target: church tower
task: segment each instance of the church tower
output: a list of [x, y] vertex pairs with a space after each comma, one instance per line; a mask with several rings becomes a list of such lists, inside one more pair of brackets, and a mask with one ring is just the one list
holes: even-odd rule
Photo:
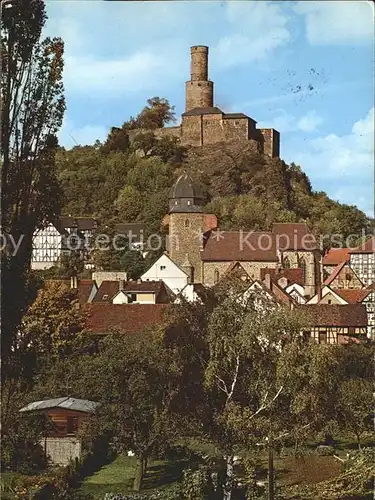
[[187, 173], [183, 173], [169, 191], [169, 234], [168, 245], [170, 258], [183, 269], [189, 264], [190, 270], [190, 281], [193, 283], [201, 282], [202, 278], [202, 270], [201, 251], [203, 247], [204, 215], [201, 209], [204, 199], [203, 191], [200, 188]]
[[186, 82], [186, 99], [185, 112], [189, 111], [195, 108], [202, 108], [213, 107], [213, 89], [214, 85], [212, 81], [208, 80], [208, 54], [209, 50], [207, 46], [193, 46], [191, 49], [191, 79]]

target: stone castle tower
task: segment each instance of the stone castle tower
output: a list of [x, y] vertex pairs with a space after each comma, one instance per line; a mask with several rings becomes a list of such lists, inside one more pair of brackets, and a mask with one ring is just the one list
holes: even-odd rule
[[193, 46], [191, 49], [191, 79], [186, 82], [186, 89], [185, 112], [187, 112], [195, 108], [208, 108], [213, 107], [213, 101], [214, 83], [208, 79], [208, 58], [209, 48], [205, 46]]
[[202, 278], [202, 270], [201, 251], [203, 248], [203, 241], [200, 240], [204, 230], [204, 216], [201, 207], [204, 202], [204, 197], [201, 189], [187, 173], [183, 173], [169, 191], [169, 238], [168, 245], [170, 258], [184, 270], [189, 275], [190, 282], [194, 283], [201, 282]]
[[[214, 105], [214, 83], [208, 79], [208, 62], [209, 50], [207, 46], [197, 45], [190, 48], [190, 67], [191, 79], [185, 83], [185, 111], [182, 115], [181, 125], [172, 127], [165, 127], [153, 131], [156, 137], [171, 136], [177, 137], [182, 145], [196, 147], [221, 143], [239, 141], [251, 141], [257, 150], [271, 157], [279, 157], [280, 149], [280, 135], [278, 131], [273, 129], [258, 129], [255, 120], [242, 112], [226, 113]], [[129, 132], [130, 141], [141, 130], [133, 130]]]

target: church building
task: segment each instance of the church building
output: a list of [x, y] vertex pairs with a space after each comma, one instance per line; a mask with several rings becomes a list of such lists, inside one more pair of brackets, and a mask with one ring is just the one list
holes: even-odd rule
[[239, 269], [252, 281], [262, 279], [266, 268], [277, 272], [281, 269], [300, 269], [301, 278], [306, 295], [311, 297], [315, 294], [320, 283], [320, 252], [315, 239], [305, 223], [273, 224], [271, 231], [261, 231], [255, 232], [250, 229], [236, 231], [222, 231], [217, 226], [215, 217], [211, 214], [205, 214], [202, 209], [204, 200], [202, 190], [186, 172], [179, 177], [169, 193], [169, 224], [168, 255], [189, 277], [191, 283], [200, 283], [207, 286], [213, 286], [226, 275]]

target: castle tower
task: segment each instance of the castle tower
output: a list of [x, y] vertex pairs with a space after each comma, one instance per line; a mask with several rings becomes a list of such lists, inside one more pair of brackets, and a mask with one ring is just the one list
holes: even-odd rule
[[200, 254], [203, 244], [204, 218], [201, 207], [204, 201], [203, 193], [199, 186], [195, 184], [192, 178], [187, 173], [183, 173], [169, 191], [169, 238], [168, 245], [170, 258], [188, 273], [191, 283], [201, 282], [202, 278], [202, 263]]
[[202, 108], [213, 107], [213, 89], [214, 85], [212, 81], [208, 80], [208, 54], [209, 50], [207, 46], [193, 46], [191, 49], [191, 79], [186, 82], [186, 99], [185, 112], [189, 111], [195, 108], [202, 107]]

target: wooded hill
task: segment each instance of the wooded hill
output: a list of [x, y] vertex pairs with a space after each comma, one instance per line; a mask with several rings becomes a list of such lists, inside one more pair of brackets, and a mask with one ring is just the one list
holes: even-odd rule
[[[161, 220], [168, 211], [168, 190], [182, 171], [187, 169], [204, 187], [207, 205], [205, 210], [217, 214], [221, 228], [240, 229], [268, 230], [272, 222], [307, 222], [315, 234], [361, 234], [363, 227], [369, 232], [372, 222], [358, 207], [341, 204], [332, 200], [323, 192], [315, 192], [308, 177], [297, 164], [287, 165], [283, 160], [262, 155], [254, 147], [252, 141], [217, 144], [198, 148], [185, 148], [179, 145], [176, 138], [168, 137], [156, 138], [152, 130], [174, 121], [174, 111], [166, 99], [152, 98], [138, 116], [124, 123], [121, 128], [113, 128], [104, 144], [97, 141], [93, 146], [76, 146], [69, 150], [59, 148], [56, 159], [59, 178], [64, 192], [63, 215], [95, 216], [102, 226], [111, 226], [115, 223], [142, 221], [146, 223], [150, 232], [159, 232]], [[128, 140], [131, 129], [132, 141]]]

